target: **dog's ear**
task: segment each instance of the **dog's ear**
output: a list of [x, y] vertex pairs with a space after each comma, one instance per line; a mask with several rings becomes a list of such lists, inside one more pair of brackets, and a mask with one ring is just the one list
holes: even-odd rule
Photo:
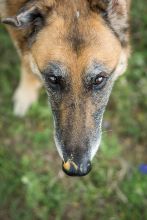
[[43, 17], [41, 13], [38, 9], [38, 8], [34, 6], [32, 7], [24, 10], [24, 9], [20, 11], [19, 12], [16, 16], [9, 17], [2, 19], [2, 23], [18, 28], [25, 28], [31, 25], [35, 22], [39, 20], [41, 23], [43, 19]]
[[128, 14], [130, 2], [130, 0], [87, 0], [89, 1], [91, 10], [92, 10], [102, 15], [102, 16], [111, 28], [113, 31], [119, 38], [122, 43], [122, 44], [126, 44], [126, 41], [128, 37], [128, 26], [129, 28], [128, 21]]
[[130, 3], [130, 0], [88, 0], [88, 1], [90, 4], [91, 9], [96, 11], [98, 12], [107, 13], [105, 14], [112, 13], [116, 13], [114, 14], [121, 16], [119, 15], [125, 16], [128, 11]]
[[111, 0], [88, 0], [90, 4], [91, 9], [95, 11], [103, 13], [107, 13], [107, 11], [109, 4]]
[[5, 18], [1, 20], [2, 23], [7, 24], [14, 27], [21, 29], [28, 27], [29, 27], [34, 24], [37, 25], [39, 25], [44, 22], [45, 14], [46, 13], [52, 9], [54, 2], [53, 0], [47, 2], [49, 2], [49, 3], [45, 5], [46, 4], [42, 4], [46, 1], [44, 0], [40, 3], [37, 1], [31, 1], [31, 3], [27, 3], [18, 11], [17, 15], [10, 17]]

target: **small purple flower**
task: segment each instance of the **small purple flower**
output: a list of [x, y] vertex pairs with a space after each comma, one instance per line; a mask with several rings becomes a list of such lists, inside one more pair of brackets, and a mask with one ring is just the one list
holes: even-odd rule
[[147, 164], [141, 164], [139, 167], [139, 171], [143, 174], [147, 174]]

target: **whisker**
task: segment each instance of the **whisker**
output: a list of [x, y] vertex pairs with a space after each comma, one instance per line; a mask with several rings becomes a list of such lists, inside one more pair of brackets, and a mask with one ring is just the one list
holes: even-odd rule
[[113, 132], [113, 130], [104, 130], [106, 131], [102, 131], [102, 135], [104, 133]]

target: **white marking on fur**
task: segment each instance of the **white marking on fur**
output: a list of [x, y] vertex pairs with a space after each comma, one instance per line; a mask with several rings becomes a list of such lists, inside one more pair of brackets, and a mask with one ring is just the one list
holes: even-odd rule
[[[59, 154], [59, 155], [64, 162], [64, 159], [62, 151], [61, 146], [57, 138], [55, 132], [54, 134], [54, 138], [57, 150]], [[56, 127], [55, 120], [53, 120], [54, 126], [55, 131], [56, 131]]]
[[[40, 82], [37, 83], [39, 84], [31, 85], [33, 86], [27, 84], [27, 80], [26, 82], [23, 78], [20, 82], [20, 83], [14, 94], [13, 100], [14, 102], [14, 113], [16, 116], [23, 117], [29, 108], [33, 103], [37, 101], [38, 97], [38, 91], [41, 86]], [[25, 69], [22, 69], [22, 74], [28, 74]]]
[[64, 162], [63, 154], [62, 153], [61, 146], [57, 138], [56, 139], [56, 135], [54, 135], [54, 138], [57, 150], [58, 150], [59, 155]]
[[14, 104], [14, 113], [16, 116], [23, 117], [29, 108], [32, 104], [32, 103], [36, 102], [38, 97], [38, 93], [30, 88], [22, 87], [20, 85], [16, 91], [13, 98]]
[[76, 13], [76, 17], [79, 18], [80, 16], [80, 12], [78, 10]]
[[99, 139], [98, 137], [98, 140], [94, 143], [93, 144], [90, 154], [90, 159], [92, 162], [92, 160], [97, 152], [99, 148], [101, 141], [101, 135]]

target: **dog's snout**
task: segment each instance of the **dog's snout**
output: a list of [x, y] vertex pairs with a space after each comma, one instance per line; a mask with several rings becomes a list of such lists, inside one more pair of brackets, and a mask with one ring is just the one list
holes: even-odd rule
[[70, 160], [66, 161], [68, 162], [63, 162], [63, 170], [67, 175], [72, 176], [84, 176], [88, 174], [90, 172], [91, 168], [91, 163], [92, 162], [88, 161], [81, 163], [75, 163], [74, 161]]

